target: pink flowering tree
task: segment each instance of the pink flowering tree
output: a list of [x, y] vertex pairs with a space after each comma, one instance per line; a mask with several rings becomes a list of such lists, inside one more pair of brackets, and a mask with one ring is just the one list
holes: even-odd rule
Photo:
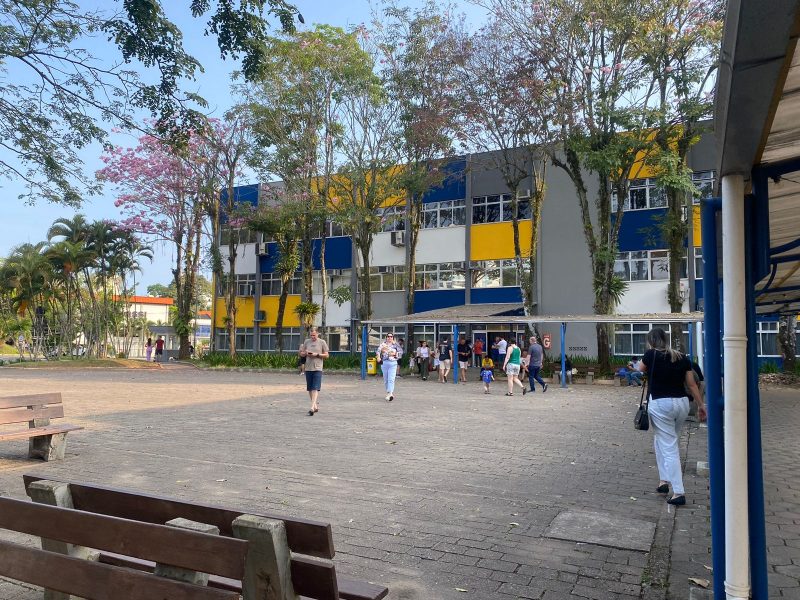
[[192, 134], [184, 152], [180, 154], [157, 138], [147, 135], [140, 138], [137, 146], [125, 149], [116, 146], [101, 156], [105, 166], [96, 174], [100, 180], [113, 184], [117, 191], [116, 205], [124, 215], [119, 226], [143, 235], [150, 239], [172, 245], [176, 254], [172, 271], [176, 287], [176, 313], [173, 324], [180, 339], [180, 358], [189, 358], [189, 336], [196, 282], [201, 260], [203, 237], [207, 207], [220, 188], [216, 182], [208, 180], [209, 173], [197, 167], [209, 158], [201, 135]]

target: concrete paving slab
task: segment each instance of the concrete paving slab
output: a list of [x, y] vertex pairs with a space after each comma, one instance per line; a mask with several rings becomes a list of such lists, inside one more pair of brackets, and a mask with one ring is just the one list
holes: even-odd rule
[[601, 512], [589, 511], [564, 511], [559, 514], [545, 533], [545, 537], [631, 550], [646, 552], [650, 550], [656, 526], [654, 522]]

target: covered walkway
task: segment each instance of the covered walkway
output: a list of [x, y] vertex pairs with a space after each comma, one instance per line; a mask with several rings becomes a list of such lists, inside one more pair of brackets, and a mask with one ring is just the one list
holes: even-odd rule
[[796, 49], [800, 26], [800, 2], [796, 0], [772, 0], [768, 3], [732, 0], [728, 3], [716, 96], [715, 119], [722, 198], [704, 202], [702, 218], [706, 290], [705, 344], [709, 419], [708, 432], [713, 550], [714, 593], [716, 598], [767, 600], [769, 596], [769, 577], [778, 575], [768, 564], [766, 546], [761, 410], [758, 382], [756, 315], [796, 314], [800, 308], [800, 86], [800, 55]]

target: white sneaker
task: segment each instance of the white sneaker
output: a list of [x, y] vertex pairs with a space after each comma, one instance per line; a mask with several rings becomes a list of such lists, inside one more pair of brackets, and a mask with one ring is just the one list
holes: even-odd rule
[[388, 401], [390, 400], [390, 394], [388, 394], [385, 396], [385, 400]]

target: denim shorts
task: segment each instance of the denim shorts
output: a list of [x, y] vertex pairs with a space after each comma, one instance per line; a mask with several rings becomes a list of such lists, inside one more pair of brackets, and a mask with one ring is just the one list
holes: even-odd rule
[[322, 371], [310, 371], [306, 370], [305, 373], [307, 385], [307, 391], [321, 391]]

